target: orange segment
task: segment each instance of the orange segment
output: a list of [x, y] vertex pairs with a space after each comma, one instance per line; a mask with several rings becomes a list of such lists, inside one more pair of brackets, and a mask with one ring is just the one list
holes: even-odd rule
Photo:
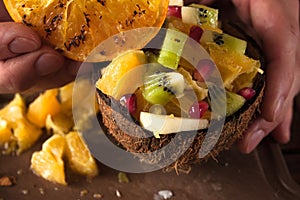
[[52, 182], [57, 183], [64, 185], [67, 185], [65, 178], [64, 163], [63, 159], [62, 158], [64, 153], [65, 147], [65, 137], [60, 135], [54, 135], [46, 141], [43, 145], [41, 151], [33, 153], [31, 160], [31, 168], [34, 172], [35, 173], [45, 179]]
[[10, 127], [9, 126], [7, 121], [1, 118], [0, 119], [0, 146], [2, 146], [6, 143], [12, 140], [13, 139], [13, 135]]
[[[33, 124], [28, 121], [26, 117], [26, 107], [23, 99], [20, 94], [16, 94], [13, 100], [6, 105], [5, 107], [0, 110], [0, 117], [2, 121], [2, 132], [0, 133], [0, 137], [4, 137], [0, 141], [2, 140], [8, 142], [15, 140], [18, 146], [17, 153], [19, 154], [25, 150], [31, 147], [38, 139], [42, 133], [42, 130]], [[9, 138], [12, 140], [7, 141], [7, 137], [10, 135], [9, 131], [14, 136]], [[4, 120], [6, 122], [5, 126]]]
[[25, 103], [23, 99], [20, 94], [16, 94], [14, 97], [14, 99], [8, 103], [5, 107], [0, 110], [0, 116], [4, 119], [8, 121], [14, 125], [16, 124], [18, 120], [23, 119], [26, 111], [26, 108]]
[[[147, 63], [147, 58], [143, 51], [137, 50], [135, 51], [129, 51], [122, 54], [117, 57], [107, 66], [101, 79], [97, 80], [96, 87], [106, 94], [112, 96], [116, 98], [119, 97], [119, 96], [115, 90], [118, 85], [118, 82], [123, 78], [126, 73], [135, 68], [142, 65]], [[142, 75], [136, 74], [136, 78], [132, 80], [133, 82], [132, 84], [130, 83], [126, 83], [126, 87], [134, 84], [134, 82], [138, 82], [136, 79], [140, 78], [142, 78]]]
[[[4, 0], [4, 3], [9, 13], [14, 20], [18, 22], [22, 22], [37, 31], [41, 37], [62, 52], [69, 58], [80, 61], [84, 61], [91, 51], [100, 43], [106, 39], [118, 33], [128, 30], [144, 27], [161, 27], [166, 16], [169, 0], [142, 0], [136, 1], [124, 0], [120, 1], [112, 0], [92, 0], [88, 1], [82, 0], [50, 0], [46, 1], [34, 0]], [[135, 41], [138, 49], [142, 47], [155, 35], [155, 31], [147, 36], [149, 38], [147, 42], [143, 41]]]
[[17, 138], [18, 149], [17, 153], [19, 154], [23, 152], [24, 150], [28, 149], [38, 140], [42, 133], [42, 130], [36, 126], [32, 124], [25, 119], [21, 120], [19, 120], [15, 129], [14, 130], [14, 134], [15, 138]]
[[97, 175], [98, 173], [98, 168], [96, 163], [89, 150], [81, 136], [78, 132], [73, 131], [69, 133], [66, 137], [67, 146], [66, 153], [67, 158], [70, 165], [71, 169], [78, 173], [89, 177], [93, 177]]
[[[232, 91], [233, 89], [237, 91], [244, 85], [251, 84], [260, 67], [260, 61], [252, 59], [244, 55], [219, 46], [211, 43], [207, 47], [210, 55], [216, 64], [221, 74], [224, 84], [226, 88]], [[237, 82], [234, 81], [237, 80]]]
[[51, 89], [53, 90], [48, 90], [44, 93], [38, 96], [29, 106], [28, 110], [27, 117], [31, 122], [40, 127], [44, 127], [46, 122], [47, 115], [54, 115], [57, 113], [61, 110], [61, 106], [57, 98], [58, 93], [58, 89]]

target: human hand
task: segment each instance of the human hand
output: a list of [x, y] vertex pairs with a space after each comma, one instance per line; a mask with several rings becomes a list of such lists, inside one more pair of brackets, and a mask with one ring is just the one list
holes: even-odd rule
[[290, 0], [286, 1], [274, 0], [257, 1], [251, 0], [232, 0], [237, 9], [239, 15], [244, 22], [255, 30], [260, 38], [262, 43], [266, 61], [266, 87], [265, 94], [263, 99], [261, 115], [252, 123], [245, 134], [243, 139], [239, 143], [239, 148], [242, 152], [247, 153], [251, 152], [261, 141], [265, 137], [270, 134], [280, 143], [287, 143], [290, 138], [290, 127], [292, 119], [294, 97], [300, 92], [300, 50], [299, 27], [299, 0]]
[[44, 45], [37, 33], [25, 25], [19, 23], [9, 22], [10, 18], [5, 9], [2, 0], [0, 0], [0, 80], [0, 93], [8, 93], [23, 92], [27, 91], [31, 92], [61, 86], [75, 79], [79, 64], [64, 58], [62, 55], [46, 45]]
[[[232, 0], [240, 18], [248, 27], [256, 32], [257, 36], [261, 39], [261, 43], [264, 51], [266, 62], [266, 88], [262, 104], [262, 111], [260, 115], [249, 127], [242, 140], [238, 142], [238, 146], [241, 152], [248, 153], [254, 150], [264, 137], [270, 134], [280, 143], [287, 143], [290, 138], [290, 127], [292, 119], [294, 97], [300, 92], [300, 56], [299, 21], [299, 0], [286, 0], [288, 1], [274, 0], [257, 1], [253, 0]], [[212, 3], [212, 0], [188, 0], [184, 3], [189, 3], [196, 2], [204, 4]]]

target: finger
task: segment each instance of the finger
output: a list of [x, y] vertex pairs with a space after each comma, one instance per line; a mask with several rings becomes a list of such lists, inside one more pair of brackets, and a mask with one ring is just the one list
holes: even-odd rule
[[16, 56], [22, 54], [32, 52], [39, 49], [41, 46], [41, 41], [39, 37], [33, 30], [26, 26], [22, 24], [11, 22], [3, 22], [5, 23], [0, 23], [0, 52], [1, 52], [0, 56], [0, 60], [5, 60]]
[[61, 69], [64, 65], [64, 59], [62, 55], [52, 49], [48, 47], [42, 47], [40, 50], [9, 59], [5, 61], [0, 61], [0, 93], [11, 93], [20, 92], [32, 87], [40, 78], [55, 73]]
[[293, 107], [291, 106], [288, 111], [286, 115], [284, 116], [283, 123], [282, 121], [271, 134], [273, 138], [277, 141], [282, 144], [285, 144], [289, 142], [290, 138], [290, 132], [291, 124], [293, 116]]
[[255, 119], [252, 124], [248, 127], [248, 129], [244, 134], [242, 139], [238, 141], [238, 147], [241, 152], [247, 154], [252, 152], [263, 139], [267, 134], [270, 131], [274, 128], [274, 125], [270, 122], [266, 121], [264, 118], [260, 117], [256, 119]]
[[[279, 2], [281, 1], [268, 0], [263, 1], [251, 1], [250, 12], [251, 14], [252, 24], [262, 39], [267, 65], [267, 71], [266, 90], [262, 107], [262, 116], [268, 121], [278, 121], [278, 117], [282, 116], [286, 111], [281, 105], [286, 103], [288, 97], [292, 94], [291, 88], [295, 81], [295, 77], [294, 73], [296, 65], [296, 51], [298, 43], [299, 33], [299, 26], [298, 19], [291, 19], [286, 16], [284, 10]], [[264, 14], [268, 12], [268, 15]], [[279, 80], [285, 80], [283, 81], [277, 81]], [[260, 11], [264, 10], [264, 12]]]
[[58, 71], [54, 73], [42, 77], [38, 80], [37, 80], [35, 85], [29, 89], [24, 92], [25, 93], [31, 93], [44, 90], [49, 89], [60, 87], [74, 80], [76, 77], [78, 71], [82, 64], [74, 61], [67, 60], [64, 64], [64, 67], [62, 68]]
[[23, 93], [31, 93], [39, 91], [47, 90], [48, 89], [57, 88], [62, 86], [70, 82], [74, 81], [74, 80], [76, 77], [77, 72], [80, 66], [76, 64], [74, 64], [75, 62], [72, 64], [67, 66], [67, 65], [65, 62], [65, 67], [61, 68], [60, 70], [56, 72], [40, 78], [41, 79], [37, 80], [35, 84], [30, 88]]
[[[293, 98], [291, 98], [295, 95], [291, 95], [291, 96], [287, 101], [286, 103], [281, 105], [281, 106], [287, 110], [287, 112], [281, 114], [281, 117], [275, 118], [279, 121], [273, 121], [271, 122], [260, 116], [251, 123], [247, 130], [244, 134], [243, 138], [239, 141], [238, 142], [238, 146], [241, 152], [245, 153], [249, 153], [253, 151], [262, 140], [266, 136], [271, 133], [276, 140], [281, 143], [285, 143], [289, 141], [290, 130], [290, 126], [292, 118], [293, 106]], [[275, 131], [274, 133], [272, 132]]]

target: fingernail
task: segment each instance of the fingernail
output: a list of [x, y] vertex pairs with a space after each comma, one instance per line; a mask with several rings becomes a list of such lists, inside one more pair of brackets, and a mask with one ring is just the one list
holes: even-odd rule
[[251, 134], [250, 138], [249, 136], [249, 141], [248, 143], [246, 152], [249, 153], [253, 151], [262, 140], [263, 139], [265, 135], [263, 130], [259, 130]]
[[38, 49], [39, 48], [39, 44], [37, 42], [27, 38], [17, 37], [19, 38], [15, 38], [8, 46], [9, 50], [13, 53], [18, 53], [16, 54], [23, 53], [31, 52]]
[[46, 54], [42, 54], [38, 59], [35, 64], [35, 68], [38, 74], [38, 75], [43, 76], [48, 75], [57, 71], [61, 68], [63, 61], [62, 57], [55, 54], [49, 53], [44, 53]]

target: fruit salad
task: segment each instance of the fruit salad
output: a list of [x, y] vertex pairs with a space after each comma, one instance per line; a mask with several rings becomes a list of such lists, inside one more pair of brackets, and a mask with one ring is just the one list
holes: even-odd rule
[[[156, 137], [165, 134], [209, 128], [209, 122], [213, 116], [211, 112], [219, 109], [212, 109], [212, 99], [222, 99], [222, 95], [209, 90], [214, 87], [224, 89], [225, 105], [226, 109], [225, 116], [229, 117], [239, 110], [246, 102], [251, 100], [256, 94], [253, 84], [257, 73], [263, 73], [260, 61], [250, 58], [245, 54], [247, 47], [247, 41], [223, 32], [218, 20], [218, 10], [206, 6], [193, 4], [188, 6], [169, 5], [168, 15], [164, 24], [165, 31], [160, 50], [148, 48], [128, 51], [115, 58], [106, 68], [96, 86], [100, 91], [120, 102], [128, 111], [132, 118], [136, 121], [145, 129], [152, 132]], [[193, 55], [199, 57], [195, 65], [183, 55]], [[213, 82], [219, 77], [223, 85], [217, 85]], [[221, 102], [214, 107], [223, 106]], [[192, 47], [196, 45], [201, 49]], [[188, 54], [185, 49], [189, 49]]]

